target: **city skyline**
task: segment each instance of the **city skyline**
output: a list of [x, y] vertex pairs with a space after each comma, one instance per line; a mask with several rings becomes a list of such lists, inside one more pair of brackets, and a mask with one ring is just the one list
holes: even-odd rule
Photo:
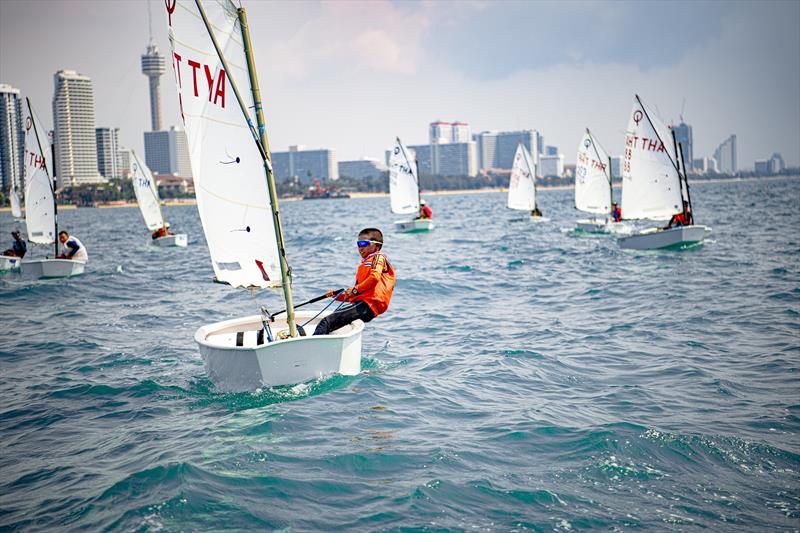
[[[468, 122], [473, 132], [536, 129], [572, 163], [583, 128], [589, 126], [612, 154], [620, 153], [633, 94], [637, 93], [668, 122], [679, 123], [681, 113], [694, 132], [694, 157], [708, 157], [730, 134], [737, 134], [739, 169], [752, 168], [753, 161], [780, 151], [789, 167], [800, 163], [800, 3], [681, 4], [681, 9], [631, 3], [505, 3], [502, 11], [491, 4], [462, 3], [455, 10], [436, 3], [348, 2], [247, 3], [272, 150], [283, 151], [296, 144], [336, 150], [340, 160], [381, 157], [396, 135], [415, 145], [426, 141], [429, 124], [439, 119]], [[52, 99], [52, 73], [62, 69], [73, 69], [94, 80], [97, 124], [120, 128], [120, 144], [143, 152], [143, 133], [151, 128], [148, 82], [141, 72], [140, 58], [149, 44], [147, 8], [143, 2], [22, 2], [15, 0], [0, 2], [0, 81], [18, 88], [41, 109]], [[172, 71], [167, 67], [161, 90], [163, 127], [181, 126]], [[153, 38], [163, 54], [170, 56], [163, 2], [151, 2]], [[36, 20], [41, 40], [53, 46], [21, 46], [31, 29], [15, 20]], [[527, 22], [545, 19], [550, 23], [530, 32]], [[641, 36], [641, 46], [631, 46], [631, 37]], [[52, 128], [52, 117], [43, 117]]]

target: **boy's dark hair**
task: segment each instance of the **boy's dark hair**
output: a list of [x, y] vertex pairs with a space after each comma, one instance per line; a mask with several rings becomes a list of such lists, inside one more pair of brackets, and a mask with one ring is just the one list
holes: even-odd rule
[[60, 230], [58, 234], [59, 236], [63, 234], [69, 236], [68, 232], [67, 232], [63, 230], [61, 232]]
[[378, 245], [380, 250], [384, 241], [382, 232], [376, 228], [365, 228], [360, 231], [358, 235], [360, 237], [362, 237], [366, 240], [376, 241], [381, 244]]

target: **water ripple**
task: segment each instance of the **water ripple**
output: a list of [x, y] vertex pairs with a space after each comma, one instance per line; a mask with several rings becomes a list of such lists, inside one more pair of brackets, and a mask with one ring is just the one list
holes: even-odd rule
[[[260, 304], [282, 307], [278, 290], [252, 294], [215, 284], [197, 215], [194, 207], [166, 207], [172, 226], [190, 234], [190, 247], [176, 251], [152, 248], [135, 209], [67, 210], [59, 219], [91, 249], [92, 261], [85, 276], [65, 281], [27, 282], [12, 274], [0, 276], [0, 434], [0, 530], [412, 530], [561, 531], [587, 529], [632, 530], [794, 530], [800, 520], [800, 344], [800, 241], [795, 233], [770, 228], [800, 228], [798, 179], [699, 185], [693, 188], [697, 220], [715, 229], [704, 245], [681, 251], [632, 252], [620, 250], [612, 237], [575, 234], [571, 191], [544, 191], [540, 201], [552, 223], [513, 223], [500, 193], [430, 197], [439, 225], [431, 234], [399, 235], [387, 229], [386, 250], [399, 276], [390, 311], [365, 328], [362, 373], [354, 377], [332, 376], [306, 383], [233, 394], [217, 392], [205, 374], [192, 335], [201, 324], [254, 313]], [[350, 284], [357, 259], [353, 238], [362, 226], [392, 227], [387, 199], [285, 203], [282, 208], [297, 301]]]

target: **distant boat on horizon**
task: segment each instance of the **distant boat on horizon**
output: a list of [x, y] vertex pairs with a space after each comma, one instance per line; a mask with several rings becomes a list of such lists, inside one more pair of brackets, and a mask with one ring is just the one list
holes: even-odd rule
[[135, 151], [131, 150], [130, 164], [129, 169], [135, 195], [147, 229], [152, 232], [152, 243], [161, 247], [186, 247], [188, 242], [186, 234], [174, 234], [169, 230], [170, 225], [164, 218], [160, 200], [155, 180], [149, 168], [138, 157]]
[[507, 199], [507, 207], [511, 209], [529, 212], [531, 221], [542, 222], [550, 221], [547, 217], [543, 217], [538, 207], [538, 202], [536, 186], [536, 167], [529, 152], [523, 144], [519, 143], [516, 150], [509, 179]]
[[627, 227], [624, 223], [613, 221], [612, 216], [613, 186], [611, 172], [611, 161], [607, 152], [594, 137], [587, 127], [579, 144], [577, 154], [574, 191], [575, 205], [576, 209], [598, 215], [605, 215], [605, 218], [598, 218], [584, 219], [576, 221], [576, 229], [588, 233], [606, 233], [624, 231]]
[[395, 229], [400, 232], [409, 233], [431, 231], [435, 226], [431, 218], [419, 219], [420, 206], [422, 202], [419, 189], [418, 168], [416, 158], [412, 161], [407, 148], [397, 136], [396, 143], [389, 160], [390, 186], [390, 207], [392, 212], [396, 214], [413, 214], [417, 216], [408, 220], [400, 220], [394, 222]]

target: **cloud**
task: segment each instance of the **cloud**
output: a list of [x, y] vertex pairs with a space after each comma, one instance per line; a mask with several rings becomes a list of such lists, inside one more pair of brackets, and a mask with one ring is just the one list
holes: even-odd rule
[[374, 70], [405, 74], [413, 74], [416, 69], [415, 61], [403, 54], [400, 44], [390, 37], [386, 32], [378, 30], [367, 30], [358, 35], [353, 42], [354, 54], [359, 58], [362, 65]]
[[[468, 121], [474, 130], [537, 128], [572, 161], [582, 129], [589, 125], [611, 152], [618, 152], [634, 92], [638, 93], [667, 120], [677, 119], [686, 97], [685, 118], [694, 128], [696, 154], [708, 156], [729, 133], [738, 134], [741, 167], [778, 150], [792, 166], [800, 161], [800, 2], [687, 2], [658, 4], [651, 2], [388, 2], [263, 2], [246, 0], [270, 136], [276, 151], [293, 144], [334, 148], [341, 159], [382, 156], [397, 134], [409, 144], [425, 143], [428, 123], [438, 118]], [[149, 129], [147, 81], [140, 71], [139, 58], [147, 42], [147, 8], [142, 2], [71, 2], [20, 1], [0, 0], [0, 81], [17, 86], [32, 99], [48, 124], [53, 72], [71, 67], [94, 78], [98, 125], [119, 126], [122, 142], [141, 151], [143, 131]], [[180, 123], [171, 70], [161, 79], [165, 125]], [[163, 1], [153, 1], [153, 31], [163, 54], [169, 54]], [[18, 43], [30, 40], [29, 28], [13, 21], [37, 20], [38, 45], [20, 54]], [[101, 43], [114, 42], [114, 54], [110, 57]]]
[[612, 2], [579, 1], [563, 2], [504, 1], [488, 8], [483, 4], [455, 2], [437, 4], [431, 15], [435, 21], [425, 39], [425, 47], [434, 54], [437, 61], [461, 72], [474, 79], [498, 79], [526, 69], [545, 68], [563, 64], [578, 64], [582, 62], [635, 64], [645, 68], [673, 65], [697, 47], [717, 36], [721, 30], [719, 21], [731, 8], [726, 2], [669, 3], [616, 1]]
[[[421, 52], [421, 36], [428, 24], [424, 9], [410, 11], [404, 6], [381, 0], [368, 2], [340, 1], [304, 4], [299, 25], [280, 10], [273, 10], [271, 16], [296, 29], [283, 39], [277, 40], [268, 32], [253, 38], [265, 44], [270, 69], [278, 74], [290, 77], [295, 81], [324, 80], [361, 71], [374, 74], [393, 73], [412, 75], [416, 72]], [[266, 13], [262, 18], [268, 18], [272, 4], [253, 4], [255, 13]]]

